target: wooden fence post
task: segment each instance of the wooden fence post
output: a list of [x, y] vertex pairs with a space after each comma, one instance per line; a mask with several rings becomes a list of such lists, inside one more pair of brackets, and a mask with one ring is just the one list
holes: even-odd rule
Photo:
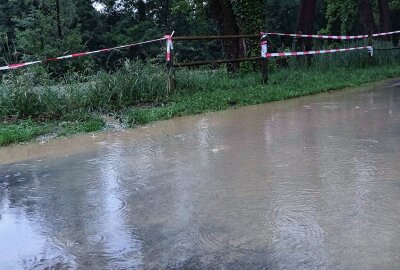
[[370, 56], [370, 60], [372, 60], [373, 56], [373, 49], [369, 49], [374, 47], [372, 47], [373, 45], [373, 36], [372, 32], [370, 32], [368, 38], [368, 45], [370, 48], [368, 49]]
[[262, 81], [263, 84], [267, 84], [268, 82], [268, 49], [267, 36], [265, 33], [261, 33], [261, 59], [262, 57], [261, 63]]
[[166, 63], [167, 69], [167, 77], [168, 75], [167, 82], [167, 93], [171, 93], [170, 92], [175, 90], [175, 82], [174, 65], [173, 44], [173, 40], [172, 40], [174, 32], [170, 35], [165, 36], [167, 43]]

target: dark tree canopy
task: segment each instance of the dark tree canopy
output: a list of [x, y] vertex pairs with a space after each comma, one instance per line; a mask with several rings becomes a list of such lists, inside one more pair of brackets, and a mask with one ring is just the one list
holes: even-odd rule
[[[71, 52], [101, 48], [160, 37], [174, 30], [177, 35], [246, 34], [268, 30], [284, 32], [355, 34], [383, 31], [400, 28], [399, 20], [390, 20], [400, 15], [400, 0], [206, 0], [40, 0], [1, 0], [0, 5], [0, 65], [20, 61], [48, 57]], [[179, 53], [177, 57], [183, 60], [193, 60], [217, 58], [237, 58], [243, 56], [256, 56], [259, 52], [259, 44], [248, 41], [238, 41], [220, 42], [188, 43], [179, 47]], [[122, 58], [128, 57], [163, 60], [163, 49], [149, 46], [145, 51], [140, 49], [123, 51], [107, 55], [101, 55], [70, 66], [61, 65], [60, 70], [71, 68], [83, 69], [92, 65], [98, 65], [104, 68], [112, 68], [118, 66]], [[312, 42], [301, 42], [304, 49], [311, 49]], [[239, 64], [229, 66], [230, 71], [237, 71]], [[283, 44], [287, 47], [290, 40]]]

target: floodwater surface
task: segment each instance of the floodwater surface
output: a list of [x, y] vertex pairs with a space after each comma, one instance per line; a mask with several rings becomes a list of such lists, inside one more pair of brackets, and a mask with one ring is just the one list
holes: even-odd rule
[[161, 122], [133, 130], [81, 136], [35, 144], [14, 146], [0, 149], [0, 269], [400, 269], [400, 87], [393, 81], [364, 89], [348, 90], [271, 104], [255, 106]]

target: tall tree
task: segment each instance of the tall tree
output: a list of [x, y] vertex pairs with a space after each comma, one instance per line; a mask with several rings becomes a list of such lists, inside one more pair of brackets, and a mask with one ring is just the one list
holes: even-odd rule
[[[30, 1], [22, 1], [28, 6], [13, 18], [15, 35], [14, 39], [19, 58], [18, 60], [31, 60], [42, 59], [46, 57], [51, 57], [70, 52], [77, 52], [85, 48], [81, 33], [80, 24], [76, 23], [77, 19], [76, 0], [64, 1], [60, 0], [59, 3], [62, 9], [58, 10], [56, 1], [52, 0]], [[67, 68], [77, 68], [82, 69], [89, 66], [89, 58], [82, 61], [76, 61], [72, 63], [65, 62], [61, 62], [56, 65], [49, 65], [52, 74], [58, 75], [64, 73]], [[60, 32], [59, 25], [62, 32], [60, 37]]]
[[62, 29], [61, 20], [60, 0], [56, 0], [56, 17], [57, 21], [58, 37], [61, 39], [63, 39]]
[[[399, 18], [400, 16], [400, 0], [390, 0], [389, 3], [391, 18]], [[396, 19], [397, 20], [393, 19], [391, 20], [392, 26], [391, 24], [391, 29], [400, 29], [400, 20]], [[393, 36], [393, 41], [395, 45], [400, 47], [400, 40], [398, 35], [394, 35], [396, 36]]]
[[[316, 8], [316, 0], [301, 0], [300, 5], [298, 18], [297, 31], [298, 33], [307, 34], [313, 34], [315, 20]], [[310, 50], [312, 46], [312, 40], [310, 39], [300, 39], [300, 44], [302, 48], [306, 50]]]
[[362, 24], [364, 31], [364, 33], [372, 34], [376, 31], [376, 27], [373, 15], [373, 12], [371, 4], [369, 0], [357, 0], [358, 10], [360, 19], [360, 23]]
[[[260, 31], [265, 31], [266, 25], [266, 8], [265, 1], [261, 0], [230, 0], [230, 2], [238, 24], [240, 33], [249, 34], [260, 33]], [[245, 40], [247, 42], [241, 41], [241, 54], [244, 56], [250, 56], [259, 55], [259, 41], [249, 40]]]
[[391, 30], [390, 11], [389, 4], [388, 0], [378, 0], [379, 15], [380, 25], [379, 30], [382, 32], [388, 32]]
[[266, 2], [266, 12], [269, 16], [266, 16], [266, 26], [267, 30], [287, 32], [292, 32], [296, 29], [297, 21], [292, 19], [297, 18], [298, 12], [298, 5], [297, 1], [289, 0], [270, 0]]
[[[14, 18], [15, 25], [16, 41], [20, 50], [27, 55], [38, 56], [45, 56], [54, 55], [72, 50], [77, 50], [82, 49], [82, 39], [80, 25], [77, 21], [76, 1], [43, 0], [41, 1], [31, 1], [29, 6], [17, 17]], [[57, 7], [58, 3], [63, 6], [62, 10]]]
[[[236, 20], [234, 12], [231, 5], [229, 1], [221, 0], [209, 0], [209, 7], [211, 12], [214, 19], [217, 23], [220, 30], [220, 34], [225, 35], [238, 35], [240, 32], [238, 24]], [[238, 40], [225, 40], [224, 43], [224, 51], [226, 59], [232, 59], [239, 58], [240, 54], [240, 45]], [[230, 63], [227, 67], [229, 72], [235, 72], [239, 70], [239, 63]]]
[[85, 44], [87, 44], [88, 47], [93, 49], [98, 48], [99, 44], [101, 44], [101, 34], [108, 30], [106, 25], [100, 21], [101, 14], [95, 10], [90, 0], [85, 0], [83, 1], [76, 1], [76, 17], [71, 23], [69, 27], [72, 28], [76, 28], [79, 26], [81, 34]]

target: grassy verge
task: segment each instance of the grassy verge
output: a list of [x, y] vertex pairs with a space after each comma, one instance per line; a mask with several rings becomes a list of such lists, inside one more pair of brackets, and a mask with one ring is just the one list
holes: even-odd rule
[[31, 141], [39, 136], [51, 134], [51, 137], [58, 136], [65, 136], [80, 133], [97, 131], [102, 129], [105, 124], [101, 118], [88, 116], [84, 119], [75, 120], [61, 120], [39, 121], [35, 121], [30, 119], [26, 120], [21, 120], [11, 123], [6, 123], [4, 122], [0, 124], [0, 147], [14, 143]]
[[[106, 123], [100, 118], [93, 116], [93, 112], [100, 113], [113, 113], [119, 115], [126, 126], [132, 127], [175, 117], [222, 110], [233, 107], [258, 104], [276, 101], [350, 87], [356, 87], [364, 84], [389, 78], [400, 77], [400, 65], [396, 63], [377, 63], [370, 65], [361, 63], [358, 67], [323, 66], [316, 63], [310, 67], [299, 64], [294, 67], [278, 69], [271, 73], [269, 85], [260, 85], [260, 73], [249, 73], [229, 75], [223, 70], [179, 70], [176, 75], [178, 88], [174, 94], [166, 93], [165, 72], [153, 66], [128, 66], [114, 74], [102, 73], [84, 81], [73, 79], [60, 84], [49, 84], [39, 87], [30, 84], [30, 80], [23, 76], [19, 77], [10, 84], [0, 85], [0, 122], [0, 146], [18, 142], [29, 141], [41, 135], [63, 136], [85, 132], [91, 132], [103, 129]], [[11, 123], [8, 119], [14, 119]]]
[[[351, 87], [355, 87], [372, 82], [400, 76], [400, 65], [389, 65], [387, 66], [373, 66], [365, 68], [355, 69], [336, 68], [328, 70], [322, 72], [314, 68], [302, 70], [296, 70], [290, 69], [276, 72], [271, 76], [269, 84], [265, 86], [256, 83], [259, 79], [259, 74], [250, 74], [234, 78], [228, 78], [219, 74], [214, 74], [194, 72], [185, 75], [191, 77], [191, 82], [195, 81], [195, 85], [186, 85], [187, 89], [192, 89], [180, 92], [171, 96], [165, 106], [156, 108], [135, 108], [129, 111], [125, 115], [125, 120], [129, 127], [146, 124], [153, 121], [169, 119], [178, 116], [191, 115], [206, 112], [223, 110], [231, 107], [235, 107], [258, 104], [276, 101]], [[181, 82], [186, 81], [181, 78]]]
[[48, 133], [54, 128], [54, 124], [50, 123], [38, 123], [31, 120], [21, 121], [16, 124], [0, 124], [0, 144], [1, 146], [13, 143], [18, 142], [28, 141], [35, 137]]

